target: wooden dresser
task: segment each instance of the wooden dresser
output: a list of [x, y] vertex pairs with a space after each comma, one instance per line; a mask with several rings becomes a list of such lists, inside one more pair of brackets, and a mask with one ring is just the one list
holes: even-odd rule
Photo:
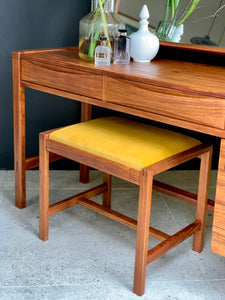
[[[78, 59], [78, 48], [65, 48], [61, 49], [54, 49], [23, 51], [13, 51], [13, 80], [14, 102], [14, 136], [15, 158], [15, 202], [17, 207], [22, 208], [26, 206], [26, 193], [25, 170], [38, 166], [38, 157], [26, 158], [25, 143], [25, 88], [27, 87], [82, 102], [82, 108], [81, 117], [83, 121], [91, 118], [91, 105], [94, 105], [180, 127], [215, 136], [221, 138], [221, 145], [214, 215], [212, 242], [212, 251], [225, 256], [225, 68], [217, 65], [193, 62], [175, 58], [176, 54], [173, 54], [175, 59], [161, 55], [150, 63], [132, 63], [128, 65], [112, 65], [108, 67], [94, 66], [96, 65]], [[162, 47], [162, 53], [166, 49]], [[224, 59], [224, 55], [219, 57]]]

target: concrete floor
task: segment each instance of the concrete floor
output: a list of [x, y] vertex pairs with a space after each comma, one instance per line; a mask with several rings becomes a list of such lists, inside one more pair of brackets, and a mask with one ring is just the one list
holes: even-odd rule
[[[225, 299], [225, 258], [210, 252], [211, 231], [213, 214], [208, 212], [206, 227], [205, 246], [203, 252], [199, 254], [191, 251], [192, 237], [148, 266], [147, 270], [146, 287], [145, 295], [141, 298], [132, 293], [136, 231], [135, 231], [84, 208], [79, 206], [71, 208], [50, 217], [50, 224], [49, 241], [43, 242], [38, 237], [39, 212], [38, 207], [38, 171], [27, 171], [27, 207], [21, 211], [14, 207], [14, 171], [0, 171], [0, 227], [1, 231], [0, 248], [0, 299], [55, 299], [86, 299], [130, 299], [186, 299]], [[171, 233], [184, 226], [193, 220], [195, 208], [191, 205], [158, 193], [154, 191], [151, 221], [151, 225]], [[51, 201], [59, 200], [80, 191], [101, 181], [100, 172], [91, 171], [91, 182], [86, 186], [78, 182], [78, 172], [68, 171], [51, 171], [50, 190]], [[138, 190], [136, 186], [114, 178], [113, 183], [113, 208], [132, 217], [136, 217], [137, 209]], [[196, 191], [197, 171], [174, 171], [161, 174], [160, 178], [192, 191]], [[210, 197], [214, 199], [216, 176], [215, 170], [211, 175], [210, 188]], [[150, 239], [150, 246], [154, 245], [155, 241]]]

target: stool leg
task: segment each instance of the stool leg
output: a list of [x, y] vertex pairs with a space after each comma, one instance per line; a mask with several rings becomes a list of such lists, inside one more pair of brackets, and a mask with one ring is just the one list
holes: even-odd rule
[[145, 282], [147, 262], [148, 239], [149, 235], [149, 225], [150, 219], [151, 201], [152, 195], [153, 177], [152, 173], [146, 170], [142, 170], [140, 187], [139, 200], [138, 214], [137, 227], [136, 252], [135, 259], [135, 266], [134, 279], [133, 292], [140, 296], [144, 294], [145, 288]]
[[107, 191], [103, 193], [103, 206], [108, 209], [111, 209], [111, 196], [112, 180], [112, 176], [110, 174], [104, 173], [103, 178], [103, 183], [106, 183], [107, 185]]
[[208, 193], [209, 181], [211, 165], [212, 151], [208, 151], [200, 156], [201, 160], [200, 170], [199, 175], [199, 181], [198, 188], [197, 203], [195, 220], [200, 220], [201, 222], [201, 230], [194, 234], [193, 246], [193, 250], [197, 252], [201, 252], [203, 250], [204, 238], [205, 228], [205, 224], [207, 208]]
[[39, 168], [40, 180], [39, 205], [39, 238], [45, 241], [46, 240], [48, 239], [48, 235], [49, 217], [48, 213], [49, 205], [49, 153], [46, 149], [46, 142], [45, 138], [41, 135], [40, 134], [39, 149], [39, 155], [40, 159]]

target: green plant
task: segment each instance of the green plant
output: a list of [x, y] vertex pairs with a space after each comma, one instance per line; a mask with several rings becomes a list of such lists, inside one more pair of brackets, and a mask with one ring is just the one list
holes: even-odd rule
[[176, 26], [177, 26], [183, 23], [192, 13], [195, 9], [200, 0], [187, 0], [185, 5], [182, 0], [165, 0], [165, 9], [163, 23], [163, 27], [160, 39], [164, 39], [165, 37], [166, 29], [166, 25], [168, 22]]

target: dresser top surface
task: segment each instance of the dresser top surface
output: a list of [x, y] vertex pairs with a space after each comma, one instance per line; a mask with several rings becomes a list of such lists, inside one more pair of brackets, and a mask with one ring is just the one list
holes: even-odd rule
[[221, 98], [225, 98], [225, 68], [223, 67], [206, 64], [161, 58], [155, 58], [151, 63], [141, 63], [133, 62], [129, 65], [116, 65], [112, 64], [109, 66], [96, 66], [92, 63], [79, 59], [78, 54], [78, 49], [74, 47], [72, 48], [53, 49], [39, 50], [21, 51], [21, 59], [32, 61], [34, 63], [40, 63], [47, 67], [53, 68], [65, 68], [69, 70], [85, 71], [96, 75], [109, 76], [157, 86], [188, 92], [194, 92]]

